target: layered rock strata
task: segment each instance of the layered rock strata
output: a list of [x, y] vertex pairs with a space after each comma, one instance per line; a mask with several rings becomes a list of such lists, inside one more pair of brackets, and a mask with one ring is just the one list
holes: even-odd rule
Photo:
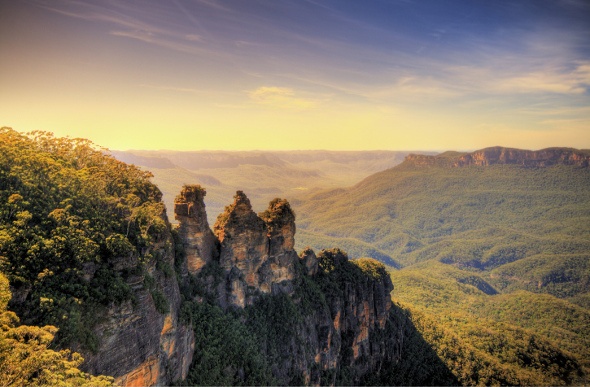
[[[100, 344], [95, 352], [82, 352], [85, 359], [83, 370], [96, 374], [107, 374], [115, 377], [116, 382], [123, 386], [141, 386], [168, 385], [174, 381], [184, 379], [188, 372], [192, 359], [194, 348], [194, 334], [191, 327], [180, 322], [179, 317], [181, 297], [178, 283], [173, 273], [166, 273], [161, 267], [175, 267], [175, 258], [171, 233], [167, 229], [150, 248], [146, 255], [155, 257], [146, 262], [143, 270], [137, 270], [137, 259], [132, 257], [122, 257], [116, 262], [112, 263], [116, 270], [131, 272], [126, 281], [134, 292], [134, 301], [129, 301], [119, 305], [113, 305], [106, 310], [106, 316], [101, 316], [94, 330]], [[157, 305], [159, 301], [165, 305]]]
[[463, 167], [472, 165], [479, 166], [486, 166], [498, 164], [503, 164], [518, 165], [526, 167], [547, 167], [555, 165], [571, 165], [586, 168], [590, 166], [590, 153], [586, 150], [579, 150], [571, 148], [549, 148], [536, 151], [525, 150], [501, 147], [491, 147], [468, 153], [448, 152], [435, 156], [420, 155], [412, 154], [407, 156], [405, 160], [413, 165], [424, 166], [436, 166]]
[[218, 242], [212, 232], [208, 224], [204, 201], [206, 191], [199, 186], [193, 185], [183, 187], [180, 193], [175, 200], [175, 206], [174, 210], [175, 218], [179, 223], [178, 233], [186, 254], [186, 260], [188, 272], [192, 274], [198, 274], [203, 267], [211, 260], [217, 257], [218, 253]]
[[[373, 274], [368, 274], [339, 250], [322, 251], [319, 255], [307, 248], [298, 256], [294, 249], [295, 215], [286, 199], [274, 199], [267, 210], [257, 215], [243, 192], [237, 191], [234, 200], [218, 218], [213, 231], [209, 228], [204, 204], [205, 190], [198, 186], [186, 186], [175, 200], [175, 218], [179, 221], [177, 242], [183, 246], [184, 257], [176, 256], [171, 232], [167, 229], [145, 253], [154, 258], [145, 263], [142, 271], [136, 271], [137, 261], [131, 257], [123, 257], [113, 264], [116, 270], [131, 272], [126, 281], [135, 293], [135, 301], [108, 308], [105, 318], [97, 324], [96, 331], [100, 344], [97, 353], [85, 353], [85, 371], [113, 375], [121, 386], [142, 386], [165, 385], [186, 378], [195, 350], [193, 330], [179, 320], [181, 305], [180, 287], [199, 280], [223, 309], [253, 306], [264, 297], [288, 297], [306, 313], [289, 328], [288, 338], [277, 344], [280, 356], [273, 359], [273, 375], [279, 383], [333, 384], [344, 368], [351, 375], [350, 382], [358, 384], [385, 365], [395, 364], [400, 358], [400, 342], [394, 332], [390, 311], [392, 283], [382, 265], [372, 260], [367, 261]], [[310, 301], [297, 290], [321, 287], [323, 296]], [[166, 271], [164, 267], [180, 269], [180, 277]], [[159, 304], [155, 293], [160, 293], [165, 301], [165, 310]], [[315, 305], [309, 309], [303, 306], [310, 303]], [[262, 353], [269, 347], [261, 344]], [[198, 296], [194, 301], [201, 302]]]

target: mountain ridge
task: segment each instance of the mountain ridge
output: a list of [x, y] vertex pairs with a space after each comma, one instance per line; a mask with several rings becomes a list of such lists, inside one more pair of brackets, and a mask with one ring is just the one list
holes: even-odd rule
[[508, 164], [521, 165], [527, 167], [546, 167], [554, 165], [572, 165], [582, 167], [588, 167], [590, 163], [590, 150], [581, 150], [573, 148], [559, 147], [552, 147], [534, 151], [499, 146], [480, 149], [472, 152], [455, 152], [449, 151], [435, 156], [411, 154], [406, 157], [404, 161], [416, 165], [428, 166], [441, 165], [455, 167], [461, 167], [474, 165], [479, 166], [486, 166], [500, 164]]

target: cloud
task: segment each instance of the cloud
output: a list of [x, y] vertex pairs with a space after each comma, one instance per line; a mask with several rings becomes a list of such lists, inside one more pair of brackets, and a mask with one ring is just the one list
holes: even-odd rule
[[582, 65], [571, 71], [560, 71], [557, 69], [548, 69], [544, 71], [537, 71], [510, 78], [500, 79], [492, 89], [502, 92], [527, 93], [544, 92], [566, 94], [581, 94], [585, 92], [590, 84], [590, 65]]
[[523, 67], [506, 70], [504, 66], [457, 66], [447, 68], [448, 79], [468, 92], [474, 92], [490, 94], [541, 94], [550, 93], [570, 95], [583, 94], [590, 88], [590, 62], [577, 62], [573, 67], [562, 64], [545, 66], [544, 68], [530, 69]]
[[[70, 17], [104, 24], [109, 35], [137, 40], [180, 52], [198, 55], [214, 56], [223, 59], [229, 59], [230, 53], [212, 49], [205, 43], [204, 35], [194, 33], [194, 27], [181, 26], [177, 23], [172, 11], [164, 12], [160, 9], [147, 6], [142, 8], [121, 3], [112, 6], [91, 4], [81, 1], [70, 1], [64, 0], [60, 2], [38, 4], [43, 8]], [[197, 23], [183, 7], [178, 10]]]
[[317, 101], [309, 99], [297, 97], [293, 89], [284, 87], [263, 86], [247, 93], [249, 98], [256, 103], [275, 108], [295, 110], [306, 110], [314, 108], [317, 104]]

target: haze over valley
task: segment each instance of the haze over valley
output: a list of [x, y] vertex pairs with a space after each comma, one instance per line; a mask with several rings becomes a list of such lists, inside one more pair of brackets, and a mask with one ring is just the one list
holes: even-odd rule
[[401, 163], [410, 152], [390, 151], [321, 151], [286, 151], [280, 152], [258, 151], [225, 152], [221, 151], [179, 152], [153, 151], [113, 151], [112, 154], [119, 160], [134, 164], [154, 174], [154, 179], [162, 191], [164, 203], [170, 212], [173, 208], [174, 199], [184, 184], [197, 183], [207, 188], [207, 194], [205, 201], [208, 210], [209, 222], [213, 224], [218, 214], [222, 212], [237, 190], [246, 190], [254, 208], [262, 210], [274, 197], [296, 198], [302, 194], [330, 188], [338, 188], [350, 186], [370, 175]]

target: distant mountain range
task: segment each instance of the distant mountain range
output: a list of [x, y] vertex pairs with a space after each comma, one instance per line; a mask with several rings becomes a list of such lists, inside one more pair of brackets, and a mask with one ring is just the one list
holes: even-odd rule
[[303, 192], [314, 192], [318, 190], [352, 185], [372, 174], [394, 166], [402, 162], [409, 152], [386, 151], [259, 151], [194, 151], [188, 152], [131, 150], [133, 151], [112, 151], [113, 156], [122, 161], [136, 165], [153, 173], [156, 182], [164, 194], [164, 201], [169, 211], [173, 208], [173, 201], [183, 184], [200, 184], [207, 188], [206, 204], [208, 208], [209, 223], [213, 224], [217, 216], [231, 200], [237, 190], [245, 190], [255, 209], [263, 210], [274, 197], [286, 197], [291, 198]]

